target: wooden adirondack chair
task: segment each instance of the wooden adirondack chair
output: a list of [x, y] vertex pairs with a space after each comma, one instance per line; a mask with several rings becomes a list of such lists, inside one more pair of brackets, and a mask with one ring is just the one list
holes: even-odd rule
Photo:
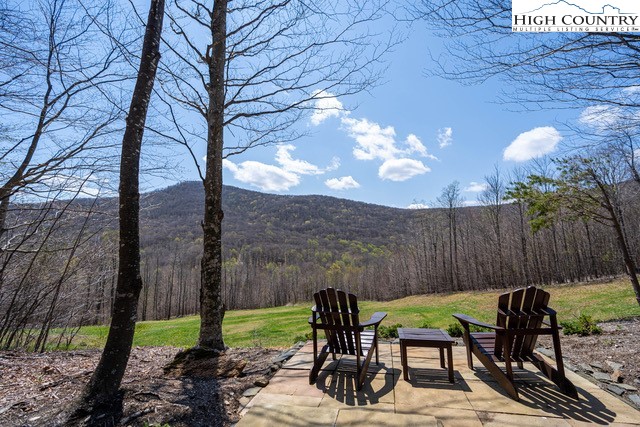
[[[550, 297], [549, 293], [530, 285], [527, 289], [522, 288], [500, 295], [498, 302], [497, 320], [496, 325], [484, 323], [464, 314], [453, 314], [455, 318], [460, 321], [464, 329], [464, 340], [467, 350], [467, 360], [469, 368], [473, 369], [472, 352], [513, 399], [520, 400], [514, 381], [512, 362], [516, 362], [519, 368], [523, 369], [523, 362], [532, 362], [548, 378], [558, 386], [563, 393], [578, 400], [576, 388], [565, 376], [559, 337], [560, 328], [557, 323], [556, 312], [547, 305]], [[556, 359], [556, 368], [552, 367], [540, 356], [533, 352], [538, 335], [551, 335]], [[470, 325], [492, 329], [493, 332], [470, 333]], [[505, 373], [495, 362], [500, 361], [505, 363]], [[546, 316], [550, 317], [548, 323], [543, 321]]]
[[[312, 315], [308, 320], [312, 328], [314, 355], [314, 364], [309, 375], [309, 381], [312, 385], [316, 380], [320, 370], [329, 353], [336, 361], [336, 354], [349, 355], [355, 356], [357, 365], [356, 378], [356, 387], [359, 391], [363, 386], [369, 364], [374, 350], [376, 357], [376, 364], [379, 364], [377, 330], [380, 323], [387, 315], [382, 312], [376, 312], [368, 321], [360, 323], [356, 296], [329, 287], [314, 294], [315, 305], [312, 309]], [[327, 341], [318, 354], [317, 330], [324, 330]], [[373, 326], [373, 330], [364, 330], [369, 326]]]

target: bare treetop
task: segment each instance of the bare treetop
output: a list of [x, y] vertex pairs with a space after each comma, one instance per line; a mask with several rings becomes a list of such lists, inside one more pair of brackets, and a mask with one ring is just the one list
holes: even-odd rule
[[[251, 147], [294, 140], [305, 133], [291, 126], [315, 107], [315, 99], [353, 94], [368, 89], [380, 80], [383, 71], [380, 66], [383, 56], [397, 41], [393, 32], [383, 33], [372, 29], [376, 23], [388, 17], [382, 1], [364, 2], [326, 1], [319, 4], [296, 0], [268, 1], [230, 1], [227, 17], [224, 125], [231, 136], [225, 139], [224, 157], [243, 152]], [[165, 56], [161, 82], [167, 103], [176, 101], [181, 108], [170, 107], [181, 130], [174, 138], [189, 146], [205, 139], [205, 120], [193, 120], [193, 112], [205, 119], [208, 115], [209, 67], [213, 26], [212, 11], [197, 1], [175, 1], [168, 13], [169, 27], [168, 41], [170, 53]]]
[[577, 105], [604, 104], [637, 108], [640, 104], [638, 85], [638, 68], [640, 34], [630, 33], [513, 33], [511, 29], [511, 1], [507, 0], [424, 0], [412, 10], [413, 18], [422, 19], [445, 39], [446, 53], [436, 58], [439, 66], [435, 74], [469, 83], [480, 82], [497, 75], [515, 85], [506, 88], [503, 100], [507, 102], [520, 102], [530, 108], [555, 104], [559, 101], [570, 101]]

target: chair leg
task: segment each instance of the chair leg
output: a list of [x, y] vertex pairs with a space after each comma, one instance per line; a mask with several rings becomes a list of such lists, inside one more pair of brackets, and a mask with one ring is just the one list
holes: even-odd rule
[[367, 353], [367, 355], [360, 365], [360, 357], [357, 358], [358, 362], [357, 374], [356, 381], [356, 387], [357, 391], [361, 390], [363, 386], [365, 381], [368, 368], [370, 362], [373, 354], [371, 347]]
[[515, 400], [519, 402], [519, 396], [516, 388], [512, 380], [487, 356], [480, 351], [477, 347], [473, 347], [473, 353], [478, 359], [487, 369], [491, 375], [495, 378], [498, 383], [507, 393], [511, 397]]
[[327, 348], [324, 347], [317, 358], [314, 359], [314, 363], [312, 368], [309, 374], [309, 384], [313, 384], [316, 380], [318, 376], [319, 372], [327, 358], [329, 353]]
[[510, 381], [513, 382], [513, 374], [511, 356], [511, 336], [506, 336], [504, 340], [504, 363], [505, 361], [506, 374]]
[[379, 365], [379, 352], [378, 345], [377, 330], [378, 326], [376, 325], [374, 328], [374, 337], [373, 341], [375, 348], [376, 361], [376, 365]]
[[472, 350], [472, 346], [470, 336], [469, 326], [468, 325], [464, 325], [464, 329], [463, 340], [466, 348], [467, 356], [467, 361], [469, 369], [473, 370]]
[[578, 392], [575, 386], [564, 374], [550, 365], [539, 356], [534, 353], [531, 361], [541, 372], [544, 375], [550, 380], [557, 385], [564, 394], [577, 400], [579, 400]]

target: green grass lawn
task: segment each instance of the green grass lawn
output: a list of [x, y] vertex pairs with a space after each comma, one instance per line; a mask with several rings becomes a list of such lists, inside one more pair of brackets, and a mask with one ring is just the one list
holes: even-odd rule
[[[459, 313], [470, 314], [483, 321], [494, 322], [498, 291], [482, 291], [435, 295], [414, 296], [387, 302], [361, 301], [361, 319], [366, 320], [370, 314], [376, 311], [384, 311], [389, 314], [382, 325], [401, 324], [406, 327], [419, 327], [425, 323], [438, 328], [445, 328], [456, 320], [450, 314]], [[226, 311], [223, 327], [225, 343], [232, 347], [262, 346], [267, 347], [286, 347], [310, 331], [307, 321], [310, 314], [311, 301], [306, 304], [265, 309]], [[620, 279], [613, 282], [603, 283], [554, 286], [545, 287], [551, 294], [550, 306], [558, 311], [560, 321], [573, 319], [581, 313], [587, 314], [600, 321], [640, 316], [640, 308], [635, 299], [631, 286], [627, 280]], [[161, 321], [138, 322], [133, 345], [140, 346], [163, 346], [190, 347], [196, 343], [199, 324], [199, 316], [191, 316], [183, 318]], [[72, 343], [72, 348], [93, 348], [103, 346], [107, 335], [107, 326], [89, 326], [81, 329]]]

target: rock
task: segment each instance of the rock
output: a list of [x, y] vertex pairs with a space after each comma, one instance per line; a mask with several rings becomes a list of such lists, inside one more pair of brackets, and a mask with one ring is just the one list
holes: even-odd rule
[[262, 388], [260, 387], [253, 387], [244, 391], [242, 395], [244, 396], [242, 397], [252, 397], [256, 395]]
[[619, 363], [611, 361], [606, 361], [605, 363], [614, 371], [618, 371], [622, 369], [624, 366], [624, 364]]
[[296, 343], [294, 347], [297, 349], [299, 349], [303, 347], [303, 346], [307, 344], [306, 343], [305, 341], [300, 341]]
[[605, 369], [604, 365], [602, 363], [598, 362], [593, 362], [589, 363], [591, 367], [595, 368], [601, 371], [604, 371]]
[[268, 385], [269, 381], [269, 379], [265, 378], [258, 378], [258, 379], [254, 381], [254, 385], [258, 387], [265, 387]]
[[579, 368], [583, 371], [587, 372], [588, 373], [592, 373], [594, 372], [593, 367], [592, 369], [590, 365], [584, 363], [580, 363], [582, 364], [579, 364]]
[[620, 396], [622, 396], [625, 392], [626, 391], [617, 385], [609, 384], [606, 389]]
[[578, 368], [574, 365], [570, 363], [565, 362], [564, 365], [565, 369], [567, 369], [574, 372], [578, 371]]
[[276, 364], [272, 364], [270, 368], [271, 372], [275, 372], [279, 370], [280, 368], [280, 366]]
[[541, 347], [540, 347], [535, 350], [542, 354], [548, 357], [553, 358], [555, 357], [553, 350], [548, 349]]
[[632, 394], [632, 395], [627, 396], [636, 407], [640, 408], [640, 395], [636, 394]]
[[620, 383], [623, 381], [623, 377], [621, 371], [619, 370], [615, 370], [611, 375], [611, 381], [616, 383]]
[[611, 381], [611, 377], [608, 374], [600, 372], [594, 372], [592, 375], [596, 380], [605, 382], [609, 382]]
[[247, 405], [251, 400], [251, 398], [249, 397], [244, 396], [240, 398], [238, 402], [239, 402], [240, 408], [242, 409], [247, 406]]
[[623, 383], [619, 383], [621, 384], [617, 384], [617, 386], [624, 389], [625, 391], [630, 392], [636, 391], [639, 389], [635, 387], [634, 386]]
[[294, 356], [297, 352], [297, 348], [294, 347], [280, 354], [272, 359], [273, 364], [274, 363], [281, 363], [289, 359]]

